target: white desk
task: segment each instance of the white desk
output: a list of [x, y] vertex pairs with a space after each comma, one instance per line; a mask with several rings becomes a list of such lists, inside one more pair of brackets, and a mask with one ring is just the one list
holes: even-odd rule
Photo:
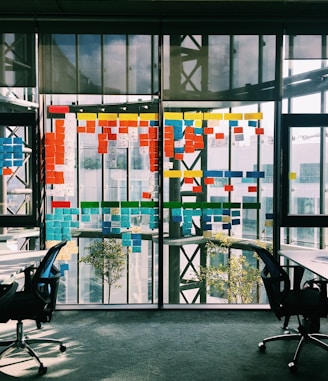
[[280, 255], [293, 262], [321, 277], [328, 280], [328, 250], [292, 250], [284, 249], [279, 252]]
[[26, 268], [34, 264], [38, 264], [48, 250], [41, 250], [39, 251], [21, 251], [4, 253], [0, 254], [0, 283], [11, 283], [18, 274], [23, 272]]

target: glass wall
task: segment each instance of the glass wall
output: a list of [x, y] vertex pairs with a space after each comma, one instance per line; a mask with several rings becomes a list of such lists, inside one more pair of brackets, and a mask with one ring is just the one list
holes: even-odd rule
[[[111, 291], [111, 304], [153, 304], [161, 301], [165, 304], [226, 302], [225, 297], [211, 295], [204, 279], [200, 279], [201, 267], [208, 262], [206, 242], [220, 235], [272, 240], [273, 153], [275, 74], [275, 36], [165, 35], [162, 49], [163, 89], [159, 94], [158, 36], [132, 35], [113, 35], [58, 34], [41, 36], [42, 69], [40, 86], [43, 100], [47, 207], [45, 230], [47, 244], [64, 239], [69, 240], [68, 250], [60, 257], [65, 287], [61, 293], [61, 303], [106, 303], [108, 291], [106, 284], [96, 277], [92, 266], [79, 261], [88, 254], [89, 246], [95, 239], [119, 239], [126, 251], [126, 262], [117, 284]], [[164, 292], [158, 296], [159, 274]], [[231, 255], [240, 256], [242, 252], [231, 250]], [[258, 262], [251, 260], [255, 268]]]
[[[181, 304], [261, 303], [265, 301], [258, 285], [252, 283], [251, 298], [229, 298], [228, 283], [217, 287], [206, 275], [206, 269], [245, 257], [249, 269], [258, 269], [258, 262], [251, 253], [231, 246], [222, 251], [222, 241], [252, 240], [272, 245], [279, 222], [274, 217], [277, 199], [274, 188], [278, 173], [275, 160], [275, 142], [280, 123], [280, 104], [284, 113], [326, 113], [326, 36], [286, 35], [281, 47], [279, 34], [178, 34], [66, 33], [38, 34], [38, 71], [34, 61], [30, 59], [31, 69], [24, 66], [24, 74], [3, 70], [3, 93], [6, 85], [17, 88], [18, 97], [36, 100], [31, 94], [39, 90], [41, 156], [44, 160], [40, 165], [44, 205], [40, 204], [41, 236], [49, 246], [60, 240], [69, 241], [58, 262], [63, 276], [58, 303], [86, 306], [108, 304], [109, 295], [111, 305], [167, 306]], [[326, 200], [322, 197], [326, 182], [326, 133], [323, 127], [299, 130], [296, 126], [292, 131], [291, 176], [293, 182], [292, 209], [298, 213], [326, 212]], [[105, 278], [99, 278], [92, 265], [81, 261], [87, 257], [93, 242], [113, 240], [120, 243], [125, 256], [116, 281], [109, 290]], [[325, 247], [324, 228], [303, 227], [281, 229], [281, 242], [313, 247]], [[38, 77], [39, 82], [33, 90], [27, 90]], [[220, 285], [229, 275], [226, 271], [219, 280]], [[8, 45], [12, 35], [5, 35]], [[314, 154], [305, 156], [304, 149]]]

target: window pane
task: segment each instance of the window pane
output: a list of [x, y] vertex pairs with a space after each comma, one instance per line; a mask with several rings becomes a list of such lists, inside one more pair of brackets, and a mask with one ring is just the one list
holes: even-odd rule
[[101, 35], [78, 35], [78, 64], [79, 68], [78, 75], [79, 82], [78, 84], [79, 88], [78, 93], [86, 93], [90, 94], [102, 92], [102, 78], [101, 74], [102, 70], [101, 53]]
[[35, 47], [35, 35], [29, 33], [23, 34], [5, 33], [0, 35], [1, 60], [0, 61], [0, 86], [19, 87], [35, 87], [36, 85]]

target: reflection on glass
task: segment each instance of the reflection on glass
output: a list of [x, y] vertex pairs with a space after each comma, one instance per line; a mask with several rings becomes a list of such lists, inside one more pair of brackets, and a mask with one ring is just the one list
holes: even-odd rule
[[321, 176], [320, 169], [320, 128], [303, 128], [294, 127], [290, 129], [291, 138], [290, 141], [290, 173], [289, 177], [290, 185], [290, 214], [319, 214], [320, 210], [318, 201], [320, 196], [320, 180]]

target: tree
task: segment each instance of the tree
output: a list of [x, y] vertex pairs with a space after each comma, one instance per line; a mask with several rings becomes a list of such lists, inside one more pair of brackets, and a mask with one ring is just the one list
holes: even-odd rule
[[221, 237], [216, 244], [210, 241], [206, 245], [207, 254], [211, 257], [216, 257], [219, 255], [227, 256], [226, 263], [212, 264], [205, 267], [201, 267], [200, 272], [200, 278], [206, 282], [206, 284], [216, 291], [225, 295], [229, 303], [251, 303], [254, 298], [256, 288], [260, 281], [260, 274], [259, 270], [250, 264], [244, 255], [229, 255], [229, 248], [234, 242], [230, 237]]
[[97, 277], [108, 284], [108, 304], [110, 303], [111, 291], [111, 287], [114, 286], [119, 287], [117, 283], [121, 276], [126, 264], [126, 252], [123, 247], [120, 240], [116, 239], [105, 239], [99, 240], [95, 240], [86, 248], [89, 252], [89, 254], [81, 258], [80, 262], [92, 265], [94, 269], [96, 277]]

